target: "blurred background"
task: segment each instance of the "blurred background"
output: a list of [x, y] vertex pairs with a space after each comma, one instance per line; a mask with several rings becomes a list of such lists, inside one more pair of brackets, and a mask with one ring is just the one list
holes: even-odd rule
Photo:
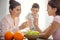
[[[49, 16], [47, 10], [47, 6], [48, 0], [15, 0], [18, 1], [20, 4], [21, 2], [22, 7], [22, 11], [20, 17], [20, 21], [19, 25], [20, 25], [27, 20], [25, 19], [27, 18], [25, 18], [28, 13], [30, 13], [30, 9], [31, 9], [33, 3], [38, 3], [40, 5], [40, 9], [38, 15], [39, 13], [39, 26], [42, 31], [43, 31], [50, 25], [53, 20], [54, 17], [53, 16]], [[9, 0], [0, 0], [0, 21], [5, 15], [9, 14]], [[50, 38], [52, 39], [52, 35]]]

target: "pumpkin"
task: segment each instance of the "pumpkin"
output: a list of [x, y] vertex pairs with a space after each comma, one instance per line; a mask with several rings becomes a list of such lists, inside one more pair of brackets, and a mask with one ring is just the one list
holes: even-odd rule
[[13, 33], [9, 31], [7, 32], [6, 32], [4, 36], [5, 40], [13, 40]]
[[23, 40], [24, 38], [24, 34], [21, 32], [16, 32], [14, 35], [14, 39], [17, 40]]

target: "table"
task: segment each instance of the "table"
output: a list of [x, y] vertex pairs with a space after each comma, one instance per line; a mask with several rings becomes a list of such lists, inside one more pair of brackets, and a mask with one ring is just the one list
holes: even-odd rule
[[[52, 39], [42, 39], [38, 38], [35, 40], [54, 40]], [[32, 40], [34, 39], [29, 39], [25, 38], [24, 40]]]

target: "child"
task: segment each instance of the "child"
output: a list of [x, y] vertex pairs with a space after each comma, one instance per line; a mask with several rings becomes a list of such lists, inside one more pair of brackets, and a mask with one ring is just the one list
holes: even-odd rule
[[29, 13], [26, 17], [28, 20], [30, 24], [30, 30], [37, 30], [38, 32], [39, 28], [40, 27], [35, 27], [33, 23], [35, 19], [37, 21], [37, 25], [38, 23], [39, 14], [38, 16], [39, 8], [39, 4], [35, 3], [32, 5], [31, 12], [32, 13]]

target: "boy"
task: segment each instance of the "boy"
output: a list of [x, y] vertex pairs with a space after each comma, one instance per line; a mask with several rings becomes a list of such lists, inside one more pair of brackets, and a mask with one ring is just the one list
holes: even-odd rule
[[29, 25], [31, 31], [32, 30], [39, 31], [40, 30], [39, 27], [35, 27], [34, 25], [34, 21], [35, 23], [36, 21], [38, 26], [38, 22], [39, 14], [38, 16], [39, 8], [39, 4], [35, 3], [32, 5], [31, 12], [32, 13], [29, 13], [26, 17], [28, 20], [30, 27]]

